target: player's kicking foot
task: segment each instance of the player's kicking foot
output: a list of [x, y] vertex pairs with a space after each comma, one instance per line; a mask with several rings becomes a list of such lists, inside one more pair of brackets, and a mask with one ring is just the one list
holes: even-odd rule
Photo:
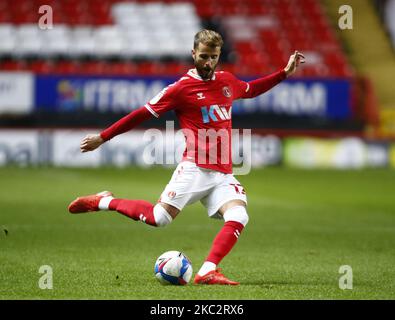
[[96, 194], [85, 196], [79, 197], [69, 204], [68, 209], [71, 214], [72, 213], [83, 213], [88, 212], [99, 211], [99, 204], [100, 200], [104, 197], [113, 196], [112, 192], [107, 191], [103, 191], [101, 192]]
[[199, 276], [197, 273], [194, 279], [194, 283], [197, 284], [205, 284], [212, 285], [216, 284], [221, 285], [237, 285], [240, 283], [227, 279], [221, 272], [220, 274], [221, 269], [218, 269], [211, 271], [204, 275], [205, 276]]

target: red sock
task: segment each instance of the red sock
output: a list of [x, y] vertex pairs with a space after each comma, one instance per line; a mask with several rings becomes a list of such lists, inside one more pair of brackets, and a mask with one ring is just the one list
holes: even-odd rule
[[210, 251], [208, 256], [205, 260], [212, 262], [217, 265], [230, 251], [236, 243], [238, 238], [244, 227], [241, 223], [234, 221], [227, 221], [223, 227], [217, 235], [214, 240]]
[[139, 221], [139, 220], [149, 225], [156, 226], [156, 224], [153, 212], [154, 205], [144, 200], [135, 200], [117, 199], [113, 199], [109, 204], [109, 210], [113, 210], [118, 212], [134, 220]]

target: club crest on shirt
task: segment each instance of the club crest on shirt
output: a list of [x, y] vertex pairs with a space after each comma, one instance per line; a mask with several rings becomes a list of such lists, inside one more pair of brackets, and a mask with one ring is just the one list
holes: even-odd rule
[[222, 91], [225, 97], [230, 98], [231, 96], [232, 95], [230, 90], [229, 87], [226, 86], [222, 88]]

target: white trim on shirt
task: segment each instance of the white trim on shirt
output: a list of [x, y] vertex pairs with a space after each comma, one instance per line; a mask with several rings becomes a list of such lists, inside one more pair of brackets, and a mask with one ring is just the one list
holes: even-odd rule
[[157, 118], [159, 118], [159, 115], [147, 104], [145, 104], [144, 107], [153, 115]]

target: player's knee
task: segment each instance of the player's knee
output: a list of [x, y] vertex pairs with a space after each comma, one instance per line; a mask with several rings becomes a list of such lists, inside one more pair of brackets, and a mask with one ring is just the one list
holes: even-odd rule
[[163, 227], [171, 223], [173, 219], [169, 213], [159, 204], [156, 204], [153, 210], [154, 218], [155, 218], [155, 222], [158, 227]]
[[245, 227], [249, 221], [249, 217], [245, 207], [243, 206], [236, 206], [229, 208], [223, 215], [225, 222], [230, 221], [235, 221], [241, 223]]

